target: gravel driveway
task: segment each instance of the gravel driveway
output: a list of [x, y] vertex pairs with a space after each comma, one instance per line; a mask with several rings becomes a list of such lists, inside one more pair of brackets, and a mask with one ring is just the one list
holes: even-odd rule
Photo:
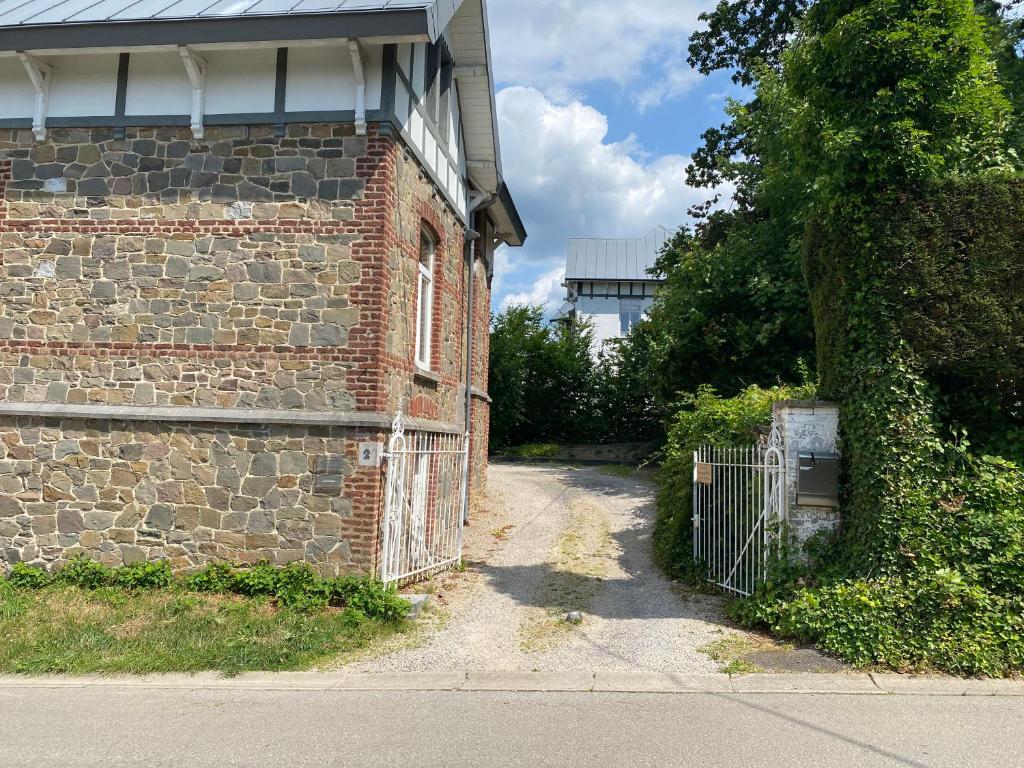
[[[467, 531], [465, 572], [438, 578], [434, 600], [435, 626], [424, 629], [418, 644], [375, 659], [361, 661], [346, 668], [355, 671], [496, 670], [644, 670], [668, 672], [713, 672], [719, 667], [696, 649], [723, 636], [721, 600], [703, 595], [690, 596], [661, 576], [652, 560], [653, 486], [644, 475], [616, 476], [605, 469], [559, 466], [493, 465], [489, 472], [489, 502]], [[582, 621], [576, 626], [563, 621], [567, 610], [581, 611]]]

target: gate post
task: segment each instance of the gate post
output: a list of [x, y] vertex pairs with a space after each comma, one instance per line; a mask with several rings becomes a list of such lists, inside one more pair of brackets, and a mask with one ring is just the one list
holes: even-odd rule
[[802, 401], [790, 400], [775, 403], [773, 408], [775, 421], [782, 433], [783, 444], [785, 448], [785, 496], [788, 513], [789, 531], [798, 547], [797, 555], [804, 557], [807, 540], [821, 532], [831, 532], [838, 528], [840, 521], [839, 508], [833, 505], [799, 503], [800, 454], [839, 454], [839, 406], [835, 403], [823, 401]]

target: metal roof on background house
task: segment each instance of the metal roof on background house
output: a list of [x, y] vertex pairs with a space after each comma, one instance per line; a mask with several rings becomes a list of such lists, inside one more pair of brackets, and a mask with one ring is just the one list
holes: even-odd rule
[[648, 270], [653, 267], [671, 234], [667, 228], [659, 226], [642, 239], [570, 239], [566, 269], [566, 280], [655, 281]]
[[0, 50], [75, 48], [142, 45], [185, 44], [344, 37], [420, 36], [435, 43], [451, 21], [463, 0], [0, 0]]

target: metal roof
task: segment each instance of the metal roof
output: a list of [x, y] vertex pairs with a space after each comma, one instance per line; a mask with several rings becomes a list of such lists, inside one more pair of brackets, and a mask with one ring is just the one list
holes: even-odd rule
[[79, 48], [113, 46], [187, 44], [340, 37], [421, 37], [435, 43], [450, 23], [463, 0], [0, 0], [0, 50]]
[[[234, 18], [271, 15], [275, 16], [311, 13], [316, 14], [421, 9], [432, 8], [440, 3], [435, 0], [0, 0], [0, 26], [112, 22], [151, 21], [175, 19]], [[449, 0], [445, 5], [454, 13], [453, 3]]]
[[655, 280], [648, 271], [654, 264], [672, 234], [665, 227], [660, 226], [641, 239], [571, 239], [569, 243], [566, 270], [566, 280], [651, 281]]

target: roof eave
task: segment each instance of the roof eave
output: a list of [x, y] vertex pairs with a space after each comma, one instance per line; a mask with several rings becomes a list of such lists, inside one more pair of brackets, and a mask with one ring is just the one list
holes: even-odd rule
[[506, 183], [502, 179], [499, 183], [498, 192], [498, 200], [496, 206], [499, 227], [503, 234], [505, 242], [510, 246], [519, 247], [524, 245], [528, 235], [514, 201]]
[[334, 38], [419, 37], [437, 42], [436, 26], [426, 8], [388, 11], [205, 18], [35, 25], [0, 28], [0, 51], [118, 47], [122, 48], [155, 45], [192, 45]]

